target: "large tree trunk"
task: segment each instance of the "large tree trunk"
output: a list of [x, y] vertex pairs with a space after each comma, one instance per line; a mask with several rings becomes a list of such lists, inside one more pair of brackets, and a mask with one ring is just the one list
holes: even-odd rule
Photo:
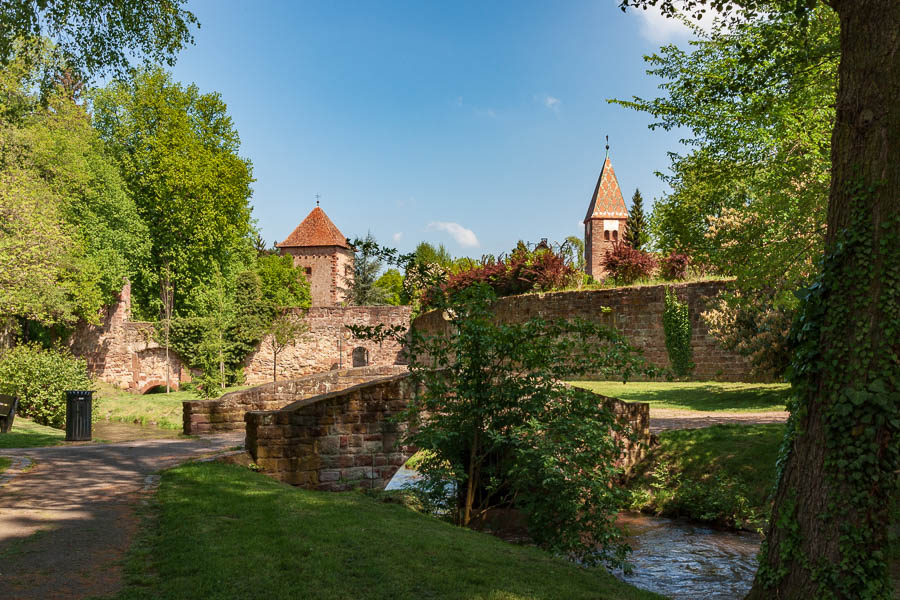
[[900, 0], [831, 0], [841, 20], [841, 47], [836, 122], [832, 138], [832, 180], [828, 209], [827, 249], [820, 283], [810, 291], [795, 329], [794, 387], [800, 401], [792, 416], [797, 432], [783, 466], [759, 570], [749, 598], [891, 598], [886, 549], [891, 506], [897, 491], [900, 372], [900, 113]]

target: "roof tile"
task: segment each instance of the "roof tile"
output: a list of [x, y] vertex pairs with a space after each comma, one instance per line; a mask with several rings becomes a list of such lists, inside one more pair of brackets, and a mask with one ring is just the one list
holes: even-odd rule
[[275, 245], [280, 248], [289, 247], [334, 246], [349, 248], [346, 238], [333, 223], [321, 208], [317, 206], [294, 230], [283, 242]]
[[610, 160], [607, 155], [599, 177], [584, 221], [594, 218], [627, 218], [628, 214], [626, 206]]

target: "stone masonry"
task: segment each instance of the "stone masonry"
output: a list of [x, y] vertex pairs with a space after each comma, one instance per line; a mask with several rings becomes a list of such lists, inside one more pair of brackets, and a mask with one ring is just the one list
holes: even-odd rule
[[[246, 447], [255, 462], [270, 476], [293, 485], [316, 490], [339, 491], [357, 487], [382, 489], [415, 449], [410, 447], [399, 447], [398, 442], [408, 425], [389, 419], [407, 406], [415, 391], [409, 375], [396, 375], [311, 398], [303, 398], [277, 411], [246, 412]], [[628, 403], [598, 395], [598, 400], [612, 409], [620, 421], [635, 433], [635, 440], [624, 439], [624, 452], [618, 464], [627, 470], [643, 457], [649, 442], [649, 405], [645, 403]]]
[[342, 390], [359, 384], [388, 376], [405, 373], [407, 368], [403, 366], [382, 366], [378, 367], [364, 367], [319, 373], [296, 379], [265, 384], [250, 389], [228, 393], [215, 400], [205, 400], [185, 401], [183, 405], [184, 433], [188, 435], [238, 430], [243, 430], [245, 426], [244, 414], [249, 411], [268, 411], [277, 410], [288, 404], [305, 398]]
[[[130, 284], [126, 281], [117, 302], [104, 309], [99, 325], [81, 324], [69, 339], [69, 349], [76, 355], [86, 359], [89, 372], [98, 380], [116, 385], [121, 388], [143, 393], [153, 387], [166, 385], [166, 352], [153, 338], [154, 329], [151, 323], [130, 321], [131, 293]], [[168, 360], [170, 385], [176, 390], [181, 383], [191, 382], [191, 372], [174, 351], [170, 350]]]
[[[349, 307], [331, 306], [310, 308], [304, 317], [310, 329], [298, 338], [294, 344], [281, 351], [278, 356], [278, 379], [293, 379], [314, 373], [334, 369], [344, 369], [356, 366], [380, 366], [404, 364], [401, 344], [388, 339], [381, 344], [372, 341], [352, 339], [345, 325], [376, 325], [382, 323], [386, 326], [398, 325], [408, 327], [410, 320], [410, 306], [383, 306]], [[273, 357], [271, 348], [265, 341], [246, 358], [244, 370], [246, 381], [251, 384], [273, 381]]]
[[[519, 322], [535, 317], [550, 319], [578, 317], [602, 322], [615, 327], [632, 344], [642, 349], [646, 358], [658, 367], [666, 367], [670, 365], [666, 348], [662, 319], [666, 285], [532, 294], [502, 298], [496, 303], [495, 312], [502, 322]], [[739, 354], [724, 349], [709, 332], [700, 316], [709, 301], [723, 290], [727, 281], [705, 281], [675, 284], [671, 286], [681, 301], [688, 303], [691, 323], [693, 358], [696, 366], [691, 375], [692, 380], [750, 381], [759, 380], [759, 376], [752, 375], [749, 361]], [[413, 327], [425, 333], [447, 332], [448, 325], [439, 312], [433, 311], [419, 316], [413, 323]], [[602, 311], [603, 306], [612, 309], [607, 313]]]

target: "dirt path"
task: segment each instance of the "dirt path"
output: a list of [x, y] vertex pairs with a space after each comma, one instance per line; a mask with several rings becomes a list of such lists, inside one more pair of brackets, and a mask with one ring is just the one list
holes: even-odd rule
[[730, 412], [716, 411], [708, 412], [688, 410], [664, 409], [650, 408], [650, 433], [657, 433], [664, 430], [700, 428], [720, 424], [759, 424], [782, 423], [786, 421], [788, 413], [784, 411], [758, 412]]
[[152, 473], [193, 458], [218, 452], [243, 444], [243, 432], [192, 439], [145, 440], [114, 444], [0, 450], [0, 455], [15, 458], [0, 484], [0, 596], [9, 600], [70, 599], [113, 594], [122, 587], [122, 560], [137, 526], [134, 507], [146, 493], [152, 490], [158, 480]]

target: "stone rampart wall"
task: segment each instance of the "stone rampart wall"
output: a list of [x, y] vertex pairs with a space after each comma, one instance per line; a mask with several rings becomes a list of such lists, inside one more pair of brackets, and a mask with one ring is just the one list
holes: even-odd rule
[[166, 384], [166, 365], [168, 364], [170, 386], [177, 389], [181, 383], [191, 382], [191, 372], [176, 353], [170, 349], [167, 363], [165, 350], [153, 338], [154, 328], [151, 323], [130, 321], [130, 284], [126, 283], [116, 303], [104, 309], [99, 325], [81, 324], [67, 342], [74, 355], [86, 358], [89, 373], [98, 380], [126, 389], [142, 393], [153, 387]]
[[[256, 463], [268, 474], [284, 482], [309, 489], [337, 491], [358, 487], [383, 488], [402, 464], [408, 459], [414, 449], [409, 447], [398, 447], [398, 441], [408, 425], [390, 420], [406, 406], [415, 391], [408, 375], [396, 375], [327, 394], [301, 399], [277, 411], [246, 412], [246, 448]], [[598, 402], [605, 402], [637, 435], [634, 441], [625, 440], [625, 449], [619, 465], [628, 469], [643, 457], [649, 442], [649, 405], [644, 403], [628, 403], [598, 395]]]
[[277, 410], [293, 402], [309, 397], [341, 390], [366, 382], [407, 372], [404, 366], [375, 366], [323, 372], [292, 380], [280, 381], [226, 394], [215, 400], [184, 401], [183, 406], [183, 432], [188, 435], [244, 429], [245, 425], [244, 416], [247, 411], [268, 411]]
[[[361, 366], [381, 366], [403, 364], [402, 346], [393, 340], [386, 340], [382, 343], [350, 339], [346, 325], [375, 325], [382, 323], [387, 326], [400, 325], [408, 328], [410, 320], [410, 306], [354, 306], [350, 307], [311, 307], [304, 317], [310, 329], [298, 338], [295, 343], [280, 352], [277, 359], [278, 379], [294, 379], [317, 372]], [[258, 349], [246, 357], [244, 370], [246, 381], [251, 384], [272, 381], [274, 359], [270, 345], [264, 340]]]
[[[562, 292], [514, 296], [498, 299], [494, 312], [503, 323], [519, 322], [535, 317], [550, 319], [578, 317], [598, 321], [613, 326], [634, 345], [643, 349], [645, 357], [655, 365], [667, 368], [670, 364], [666, 348], [662, 319], [665, 289], [672, 286], [680, 300], [688, 303], [692, 332], [693, 359], [696, 366], [690, 377], [695, 380], [756, 381], [761, 379], [759, 375], [753, 375], [749, 361], [739, 354], [723, 349], [709, 332], [700, 315], [707, 307], [708, 302], [725, 288], [726, 281], [705, 281], [680, 284]], [[448, 332], [449, 325], [437, 310], [418, 316], [412, 326], [426, 334]], [[603, 312], [603, 307], [610, 307], [610, 312]]]

